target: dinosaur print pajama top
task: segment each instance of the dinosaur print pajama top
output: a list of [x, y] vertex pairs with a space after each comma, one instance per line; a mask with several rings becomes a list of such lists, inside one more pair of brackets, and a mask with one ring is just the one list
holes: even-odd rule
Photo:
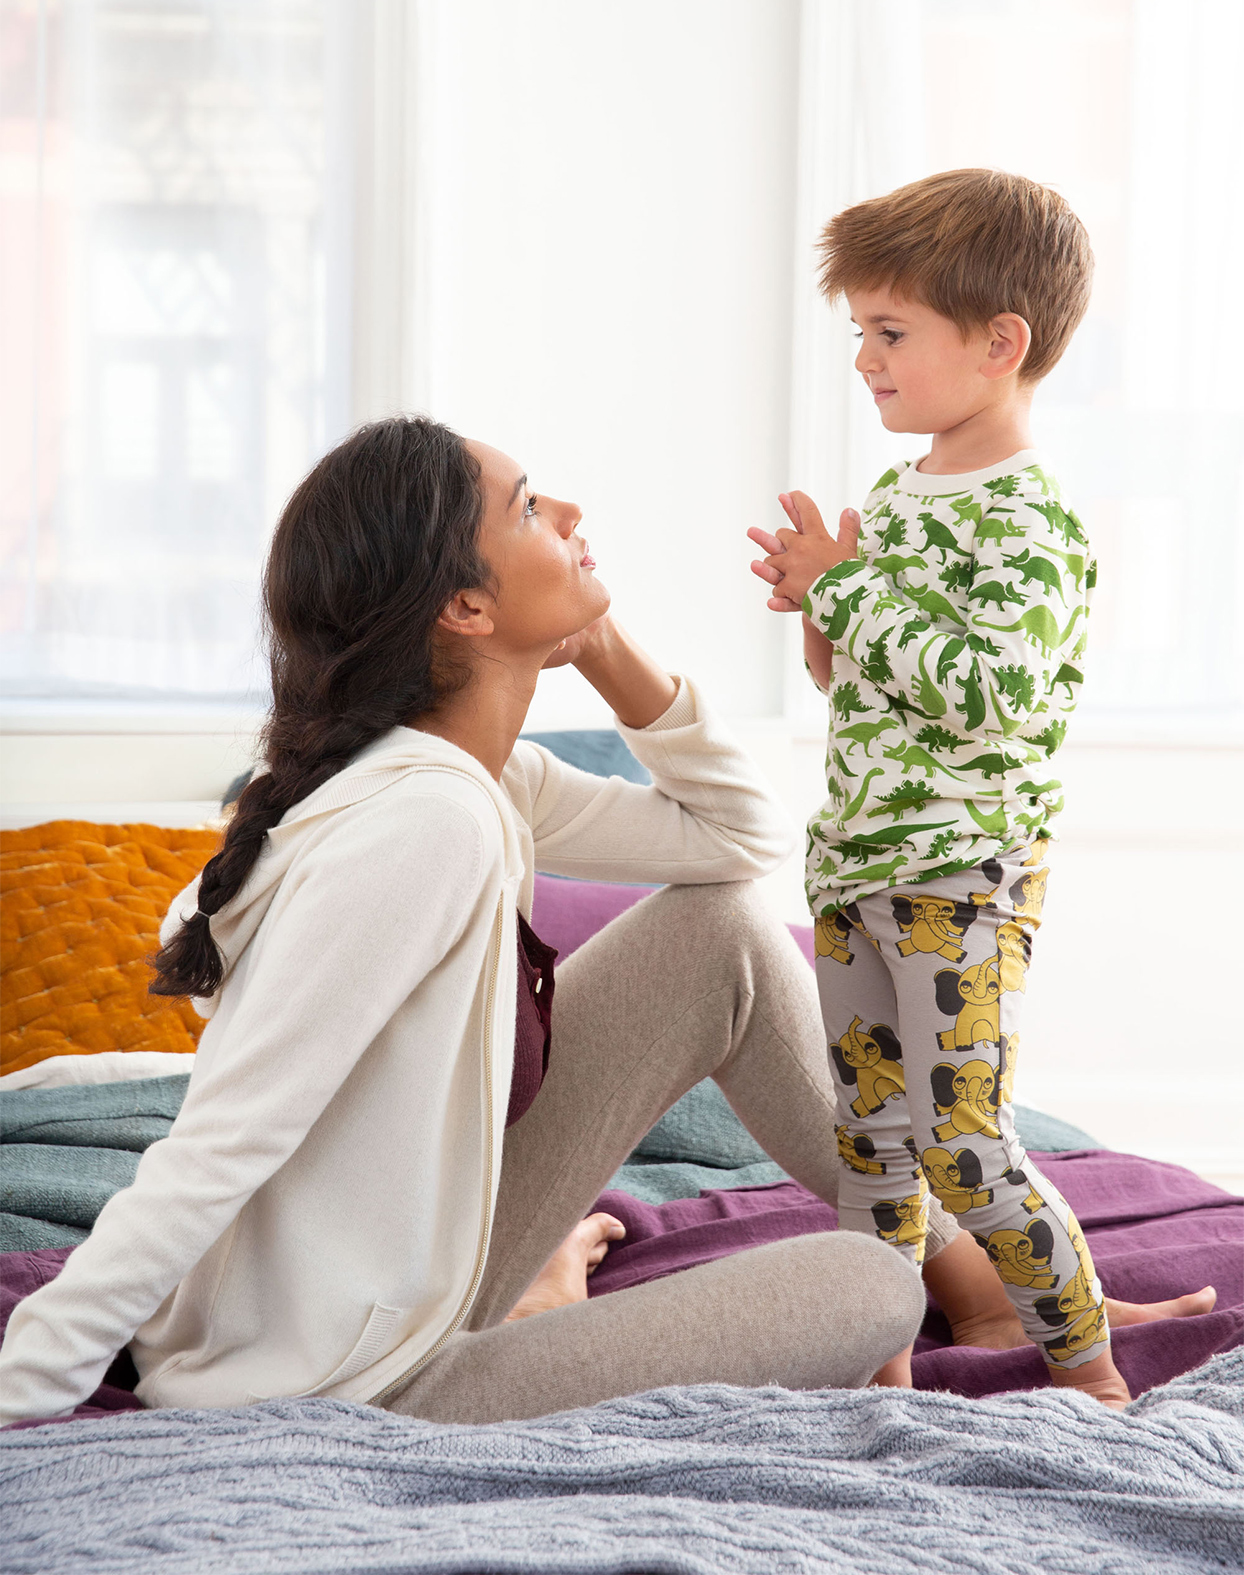
[[865, 501], [858, 558], [833, 568], [812, 588], [803, 608], [834, 644], [825, 804], [808, 825], [807, 890], [817, 930], [817, 976], [840, 1105], [841, 1225], [886, 1239], [918, 1263], [923, 1257], [929, 1190], [970, 1229], [990, 1256], [1025, 1330], [1053, 1366], [1076, 1367], [1109, 1349], [1102, 1294], [1080, 1228], [1063, 1198], [1029, 1161], [1014, 1131], [1010, 1096], [1027, 965], [1046, 886], [1045, 850], [1063, 800], [1049, 768], [1077, 699], [1095, 566], [1083, 530], [1034, 452], [1028, 450], [989, 470], [961, 476], [924, 475], [909, 464], [887, 473]]

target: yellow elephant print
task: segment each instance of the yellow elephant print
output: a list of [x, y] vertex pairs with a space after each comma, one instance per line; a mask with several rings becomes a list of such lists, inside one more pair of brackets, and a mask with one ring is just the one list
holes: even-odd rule
[[1097, 1304], [1078, 1317], [1072, 1325], [1056, 1338], [1044, 1342], [1045, 1352], [1056, 1362], [1063, 1362], [1086, 1351], [1106, 1339], [1108, 1334], [1105, 1307]]
[[[1054, 1326], [1060, 1325], [1073, 1315], [1080, 1315], [1096, 1306], [1097, 1299], [1093, 1291], [1094, 1269], [1082, 1234], [1074, 1216], [1070, 1216], [1068, 1222], [1068, 1236], [1078, 1258], [1078, 1269], [1058, 1294], [1040, 1297], [1035, 1303], [1035, 1309], [1044, 1320]], [[1034, 1227], [1041, 1222], [1033, 1221]]]
[[983, 1060], [972, 1059], [957, 1068], [949, 1063], [940, 1063], [931, 1068], [930, 1081], [935, 1107], [939, 1115], [949, 1115], [949, 1120], [933, 1127], [933, 1136], [942, 1144], [958, 1136], [978, 1134], [997, 1139], [1001, 1136], [996, 1117], [998, 1108], [997, 1075], [993, 1066]]
[[872, 1203], [871, 1211], [879, 1238], [897, 1245], [912, 1245], [915, 1249], [915, 1262], [922, 1263], [927, 1231], [928, 1191], [921, 1177], [918, 1192], [898, 1200], [887, 1199]]
[[967, 954], [959, 942], [977, 916], [975, 912], [947, 898], [921, 895], [891, 895], [890, 900], [895, 920], [903, 936], [895, 944], [899, 955], [905, 958], [917, 954], [940, 955], [949, 962], [958, 963]]
[[1027, 1214], [1034, 1215], [1044, 1206], [1045, 1199], [1035, 1189], [1023, 1171], [1009, 1167], [1002, 1172], [1001, 1179], [1011, 1186], [1018, 1187], [1022, 1186], [1028, 1189], [1026, 1197], [1021, 1200], [1021, 1206]]
[[1023, 991], [1031, 943], [1022, 926], [1012, 920], [998, 926], [994, 955], [960, 972], [948, 969], [941, 970], [934, 976], [935, 1002], [943, 1014], [957, 1017], [953, 1029], [940, 1031], [936, 1037], [943, 1052], [967, 1051], [980, 1042], [998, 1044], [1000, 1039], [999, 1000], [1004, 991]]
[[886, 1165], [875, 1158], [875, 1148], [872, 1140], [867, 1133], [851, 1133], [846, 1125], [835, 1126], [838, 1150], [844, 1164], [859, 1174], [884, 1175], [887, 1169]]
[[850, 1103], [850, 1109], [859, 1119], [878, 1113], [888, 1099], [902, 1096], [905, 1092], [900, 1043], [892, 1029], [883, 1024], [875, 1024], [867, 1031], [863, 1031], [861, 1019], [856, 1015], [841, 1039], [829, 1047], [841, 1081], [845, 1086], [857, 1086], [860, 1094]]
[[1000, 1279], [1007, 1284], [1049, 1290], [1058, 1284], [1058, 1275], [1051, 1270], [1050, 1263], [1054, 1248], [1054, 1236], [1050, 1225], [1045, 1220], [1033, 1220], [1025, 1231], [1006, 1229], [994, 1231], [987, 1236], [977, 1235], [976, 1239], [989, 1257]]
[[1032, 926], [1034, 930], [1040, 926], [1048, 876], [1048, 870], [1040, 869], [1027, 873], [1012, 885], [1009, 892], [1016, 919]]
[[993, 1201], [993, 1190], [984, 1186], [979, 1158], [971, 1149], [963, 1148], [954, 1153], [943, 1147], [928, 1147], [922, 1153], [921, 1164], [929, 1185], [944, 1209], [957, 1215], [978, 1207], [985, 1207]]
[[1014, 1080], [1019, 1048], [1019, 1033], [1001, 1033], [998, 1087], [998, 1105], [1012, 1105], [1014, 1098]]
[[841, 910], [815, 920], [815, 954], [817, 958], [826, 957], [849, 967], [853, 961], [849, 945], [852, 926]]

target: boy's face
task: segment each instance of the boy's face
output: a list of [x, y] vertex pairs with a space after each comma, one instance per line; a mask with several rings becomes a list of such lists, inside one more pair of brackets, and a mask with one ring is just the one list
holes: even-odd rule
[[992, 337], [988, 328], [973, 332], [966, 341], [958, 325], [926, 305], [897, 298], [885, 289], [852, 292], [847, 299], [861, 346], [854, 364], [866, 381], [887, 431], [925, 434], [940, 433], [958, 425], [989, 405], [999, 392], [997, 382], [982, 371], [989, 366]]

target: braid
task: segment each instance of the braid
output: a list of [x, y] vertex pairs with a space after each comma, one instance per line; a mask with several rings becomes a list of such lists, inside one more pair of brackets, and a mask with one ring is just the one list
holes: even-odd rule
[[272, 830], [289, 810], [323, 785], [374, 739], [430, 710], [470, 680], [469, 670], [449, 664], [433, 639], [437, 618], [457, 591], [488, 583], [488, 570], [476, 546], [482, 509], [478, 464], [460, 438], [446, 427], [421, 418], [394, 418], [362, 428], [322, 459], [294, 493], [277, 527], [264, 576], [264, 611], [270, 637], [273, 704], [262, 735], [267, 770], [255, 776], [240, 796], [220, 849], [205, 866], [200, 879], [197, 911], [155, 956], [151, 994], [208, 997], [221, 987], [225, 964], [210, 934], [210, 920], [241, 891]]

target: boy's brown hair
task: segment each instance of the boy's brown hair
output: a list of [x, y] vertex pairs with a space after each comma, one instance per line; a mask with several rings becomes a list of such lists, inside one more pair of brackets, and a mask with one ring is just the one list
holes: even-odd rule
[[825, 226], [818, 244], [820, 289], [830, 301], [857, 289], [889, 289], [898, 297], [919, 301], [956, 323], [966, 335], [1005, 311], [1021, 315], [1031, 328], [1031, 346], [1019, 376], [1033, 383], [1048, 373], [1060, 358], [1088, 306], [1094, 260], [1085, 228], [1061, 195], [1022, 176], [986, 169], [966, 169], [939, 173], [841, 211]]

